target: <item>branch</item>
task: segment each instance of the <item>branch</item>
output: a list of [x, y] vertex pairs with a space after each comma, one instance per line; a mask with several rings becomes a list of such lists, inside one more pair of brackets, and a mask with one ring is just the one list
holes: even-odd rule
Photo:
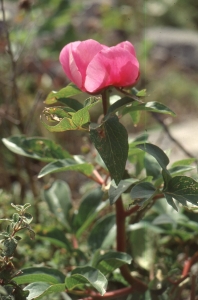
[[171, 140], [185, 153], [188, 157], [194, 158], [194, 156], [184, 148], [182, 144], [177, 140], [173, 137], [169, 130], [167, 126], [159, 116], [160, 115], [158, 115], [154, 113], [152, 113], [153, 118], [161, 125], [166, 133], [170, 139]]

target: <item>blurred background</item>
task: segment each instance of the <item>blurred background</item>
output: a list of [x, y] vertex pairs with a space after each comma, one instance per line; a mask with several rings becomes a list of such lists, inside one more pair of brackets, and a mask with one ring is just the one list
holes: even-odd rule
[[[147, 89], [147, 96], [146, 101], [158, 101], [166, 105], [176, 113], [177, 117], [163, 116], [162, 121], [167, 125], [177, 124], [178, 128], [186, 126], [189, 131], [193, 130], [184, 122], [194, 120], [197, 127], [198, 95], [198, 2], [193, 0], [70, 0], [50, 0], [46, 1], [26, 0], [1, 0], [0, 15], [0, 139], [21, 133], [27, 136], [44, 136], [58, 142], [65, 148], [73, 154], [81, 154], [89, 143], [88, 138], [80, 133], [59, 133], [55, 135], [45, 130], [40, 121], [40, 115], [44, 107], [43, 101], [51, 90], [57, 90], [65, 86], [68, 82], [63, 72], [58, 59], [60, 51], [64, 45], [72, 41], [83, 40], [91, 38], [111, 46], [123, 41], [128, 40], [134, 44], [140, 64], [141, 74], [137, 89]], [[37, 176], [42, 165], [36, 161], [27, 160], [23, 157], [16, 156], [12, 153], [0, 142], [0, 187], [23, 198], [27, 196], [27, 191], [37, 195], [34, 185], [38, 181]], [[123, 120], [131, 135], [137, 134], [142, 131], [160, 127], [159, 123], [151, 114], [145, 113], [138, 124], [133, 124], [129, 119]], [[73, 188], [76, 189], [76, 177], [70, 174], [69, 178], [70, 186], [75, 181]], [[186, 141], [184, 139], [184, 146], [188, 146]], [[97, 114], [92, 118], [98, 118]], [[197, 140], [196, 135], [193, 140]]]

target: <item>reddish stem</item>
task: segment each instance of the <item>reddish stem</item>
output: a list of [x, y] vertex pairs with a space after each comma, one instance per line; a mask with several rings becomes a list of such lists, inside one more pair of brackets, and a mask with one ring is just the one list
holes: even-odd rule
[[[126, 252], [126, 238], [125, 223], [125, 219], [128, 215], [124, 209], [123, 203], [121, 197], [119, 197], [119, 198], [116, 202], [116, 214], [117, 234], [117, 251], [124, 252]], [[143, 292], [147, 289], [147, 285], [143, 282], [135, 278], [131, 275], [129, 267], [127, 265], [123, 265], [125, 266], [120, 267], [121, 274], [128, 283], [133, 286], [134, 289]]]
[[136, 212], [136, 210], [137, 212], [140, 206], [138, 205], [136, 205], [132, 207], [124, 212], [125, 217], [127, 217]]
[[185, 276], [189, 273], [192, 266], [194, 264], [197, 262], [198, 262], [198, 252], [196, 252], [193, 256], [192, 258], [188, 258], [184, 263], [184, 267], [182, 272], [182, 276]]

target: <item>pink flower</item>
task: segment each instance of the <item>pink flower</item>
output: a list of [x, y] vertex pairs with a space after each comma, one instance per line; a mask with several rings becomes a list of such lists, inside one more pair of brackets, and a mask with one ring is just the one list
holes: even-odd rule
[[90, 93], [95, 93], [108, 86], [125, 87], [134, 85], [138, 79], [139, 73], [139, 63], [136, 57], [134, 47], [130, 42], [126, 41], [112, 47], [108, 47], [99, 43], [94, 40], [90, 39], [82, 42], [79, 41], [70, 43], [63, 48], [60, 54], [60, 62], [67, 77], [79, 88], [83, 91]]

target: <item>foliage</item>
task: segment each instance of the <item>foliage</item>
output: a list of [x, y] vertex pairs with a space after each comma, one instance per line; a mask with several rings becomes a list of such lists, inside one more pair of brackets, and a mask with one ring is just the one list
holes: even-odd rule
[[[181, 112], [187, 97], [190, 104], [197, 95], [195, 85], [185, 74], [176, 74], [172, 71], [164, 75], [163, 69], [148, 60], [148, 76], [142, 67], [141, 73], [140, 90], [135, 88], [109, 87], [95, 95], [84, 94], [73, 84], [65, 85], [65, 80], [56, 73], [52, 58], [57, 59], [60, 49], [68, 42], [89, 37], [95, 38], [105, 44], [105, 39], [114, 44], [108, 36], [111, 31], [127, 38], [135, 34], [140, 37], [146, 14], [148, 24], [153, 22], [148, 10], [143, 14], [143, 3], [140, 7], [135, 0], [133, 11], [127, 1], [118, 1], [113, 9], [107, 4], [97, 6], [93, 13], [95, 20], [90, 26], [87, 14], [79, 27], [77, 20], [82, 17], [83, 4], [78, 1], [59, 1], [49, 0], [47, 7], [44, 2], [33, 5], [28, 1], [20, 1], [19, 17], [11, 21], [15, 24], [10, 32], [6, 30], [2, 41], [8, 49], [11, 60], [1, 59], [5, 78], [11, 78], [8, 87], [1, 82], [2, 92], [0, 101], [2, 121], [2, 161], [0, 167], [3, 171], [4, 189], [0, 195], [1, 207], [0, 216], [2, 224], [0, 246], [0, 299], [28, 299], [86, 299], [179, 300], [185, 297], [195, 300], [197, 289], [196, 278], [198, 224], [197, 214], [198, 190], [197, 175], [194, 171], [196, 163], [196, 158], [180, 160], [171, 165], [167, 153], [149, 141], [148, 133], [140, 133], [132, 140], [128, 138], [126, 119], [142, 129], [141, 118], [147, 114], [173, 118], [176, 101], [172, 100], [174, 96], [183, 98], [179, 106]], [[166, 25], [168, 18], [176, 27], [185, 21], [164, 1], [159, 1], [165, 9], [161, 19]], [[23, 47], [26, 38], [22, 24], [30, 24], [34, 30], [30, 33], [24, 61], [15, 59], [23, 52]], [[146, 62], [148, 55], [144, 42], [138, 41], [137, 54]], [[45, 108], [41, 107], [39, 94], [33, 97], [41, 87], [43, 91]], [[186, 4], [183, 0], [182, 9], [184, 16], [193, 4]], [[74, 139], [73, 150], [69, 149], [68, 132]], [[37, 59], [28, 64], [28, 56], [35, 51]], [[75, 181], [75, 187], [71, 185], [70, 177], [76, 174]], [[147, 96], [145, 84], [153, 98]], [[30, 224], [34, 218], [34, 232]], [[42, 43], [45, 34], [45, 47]], [[31, 71], [38, 75], [30, 76]], [[76, 188], [77, 182], [82, 189]], [[50, 91], [53, 85], [56, 91]], [[37, 122], [39, 113], [41, 122]], [[11, 219], [6, 218], [12, 213]]]

